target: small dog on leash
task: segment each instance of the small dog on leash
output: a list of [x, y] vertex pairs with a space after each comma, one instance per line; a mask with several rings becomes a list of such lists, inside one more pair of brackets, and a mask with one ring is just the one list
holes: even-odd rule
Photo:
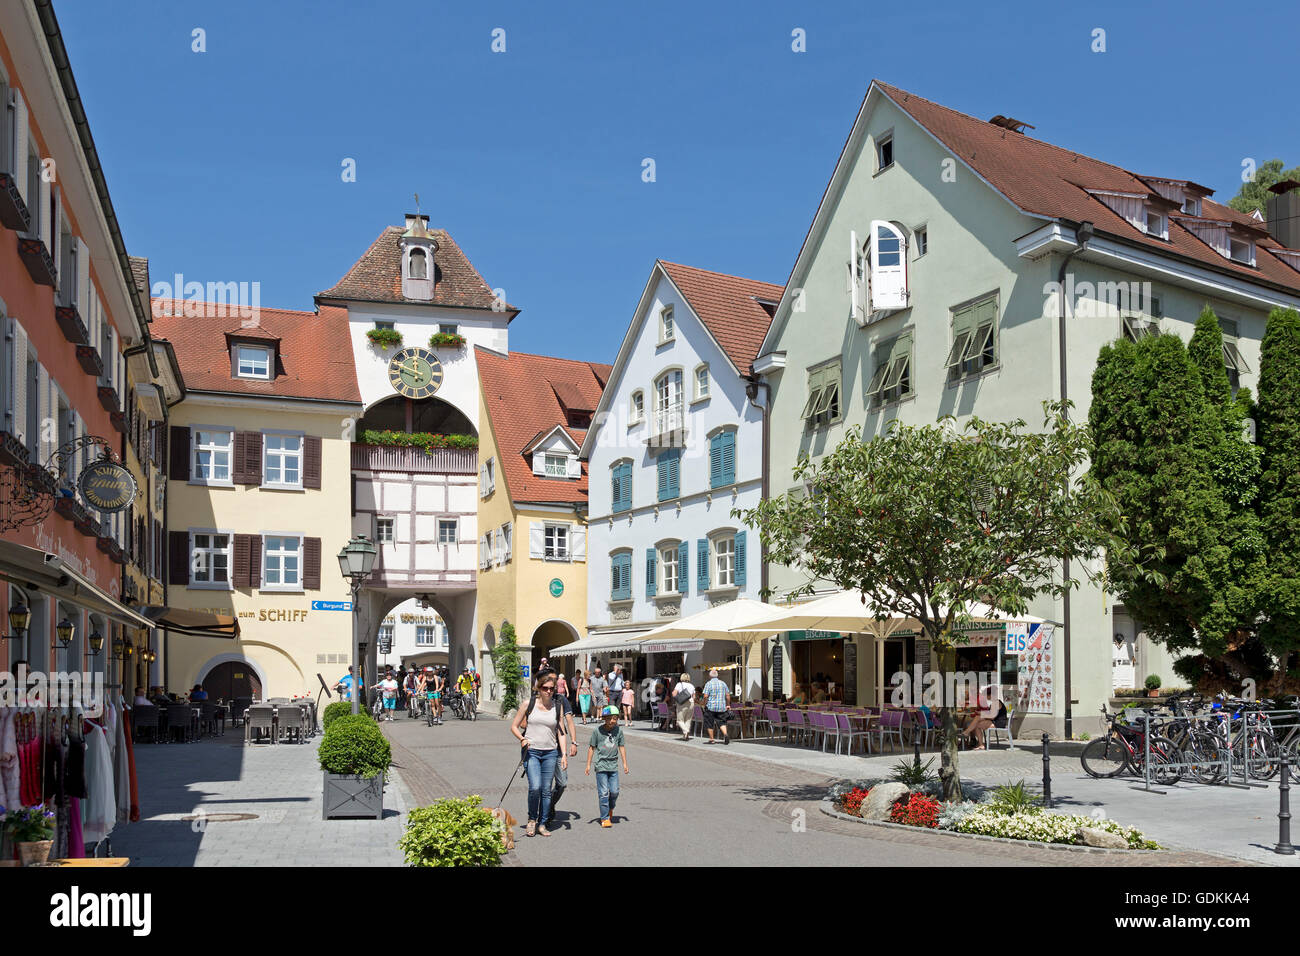
[[515, 845], [513, 829], [517, 824], [517, 820], [503, 807], [497, 807], [490, 811], [492, 818], [501, 821], [504, 827], [501, 836], [503, 846], [506, 851], [513, 850]]

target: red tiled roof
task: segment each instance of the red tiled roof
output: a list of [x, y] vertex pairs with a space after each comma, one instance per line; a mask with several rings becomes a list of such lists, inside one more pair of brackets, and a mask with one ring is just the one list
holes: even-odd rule
[[[880, 90], [1018, 207], [1030, 213], [1077, 222], [1090, 221], [1101, 231], [1165, 252], [1176, 254], [1230, 274], [1300, 290], [1300, 274], [1271, 255], [1257, 254], [1257, 268], [1224, 257], [1171, 216], [1168, 241], [1147, 235], [1087, 191], [1091, 189], [1154, 195], [1154, 190], [1140, 176], [1120, 167], [1003, 128], [940, 105], [876, 80]], [[1202, 215], [1258, 229], [1262, 224], [1226, 206], [1206, 199], [1202, 200]], [[1259, 249], [1281, 248], [1273, 239], [1261, 234], [1255, 238]]]
[[[361, 403], [357, 380], [346, 308], [323, 306], [317, 313], [261, 308], [255, 321], [244, 327], [227, 309], [200, 303], [153, 299], [152, 338], [173, 344], [186, 390]], [[279, 340], [277, 376], [268, 381], [232, 377], [228, 336]], [[193, 315], [186, 312], [211, 312], [215, 315]]]
[[747, 374], [769, 328], [772, 315], [761, 303], [779, 301], [783, 292], [783, 286], [738, 277], [661, 260], [660, 264], [689, 304], [742, 374]]
[[[381, 302], [401, 304], [415, 303], [468, 308], [491, 309], [495, 300], [493, 292], [456, 243], [445, 230], [431, 229], [428, 234], [438, 243], [434, 259], [436, 280], [433, 300], [414, 300], [402, 296], [401, 263], [402, 256], [400, 241], [404, 231], [402, 227], [388, 226], [338, 283], [317, 295], [317, 299], [332, 299]], [[507, 304], [505, 310], [512, 318], [520, 310]]]
[[558, 425], [563, 427], [579, 448], [586, 437], [586, 429], [567, 427], [565, 411], [555, 392], [571, 393], [594, 410], [611, 371], [609, 365], [514, 352], [506, 356], [480, 346], [475, 349], [484, 401], [497, 447], [501, 472], [514, 502], [571, 503], [587, 501], [587, 463], [581, 463], [581, 477], [577, 480], [546, 478], [533, 475], [531, 459], [522, 450]]

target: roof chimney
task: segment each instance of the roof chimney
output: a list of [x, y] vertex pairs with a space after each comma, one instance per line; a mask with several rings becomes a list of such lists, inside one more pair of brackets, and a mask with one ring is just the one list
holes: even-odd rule
[[1279, 182], [1268, 188], [1271, 194], [1266, 203], [1266, 224], [1269, 235], [1280, 244], [1290, 249], [1300, 249], [1300, 182], [1288, 179]]

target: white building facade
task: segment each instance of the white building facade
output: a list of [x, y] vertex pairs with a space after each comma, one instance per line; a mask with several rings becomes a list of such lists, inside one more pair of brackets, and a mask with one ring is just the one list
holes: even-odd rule
[[[659, 624], [741, 597], [757, 598], [761, 584], [761, 551], [757, 533], [733, 516], [733, 509], [754, 508], [762, 498], [764, 392], [750, 384], [750, 365], [770, 320], [769, 308], [780, 298], [781, 287], [658, 261], [644, 290], [581, 454], [589, 462], [588, 573], [588, 643], [600, 645], [590, 659], [606, 665], [621, 660], [636, 679], [736, 658], [734, 643], [689, 648], [637, 654], [625, 644]], [[761, 677], [755, 660], [752, 683]]]

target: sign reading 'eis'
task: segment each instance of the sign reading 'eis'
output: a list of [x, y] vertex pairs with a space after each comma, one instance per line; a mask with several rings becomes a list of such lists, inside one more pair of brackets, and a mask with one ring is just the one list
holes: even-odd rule
[[134, 477], [123, 465], [105, 459], [93, 463], [81, 471], [78, 480], [79, 490], [91, 506], [102, 513], [115, 513], [127, 509], [136, 496], [137, 486]]

